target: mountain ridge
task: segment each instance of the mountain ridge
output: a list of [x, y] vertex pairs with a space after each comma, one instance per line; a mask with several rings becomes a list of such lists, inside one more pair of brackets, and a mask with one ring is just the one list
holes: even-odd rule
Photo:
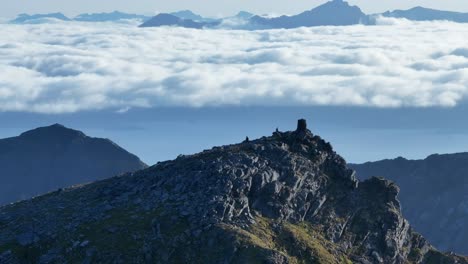
[[118, 11], [112, 11], [114, 12], [106, 13], [107, 12], [101, 13], [84, 13], [77, 16], [72, 19], [76, 21], [91, 22], [105, 22], [110, 21], [129, 20], [136, 19], [140, 20], [145, 21], [151, 18], [150, 16], [135, 14], [126, 13]]
[[445, 11], [428, 8], [417, 6], [412, 8], [405, 10], [399, 10], [389, 11], [379, 14], [385, 17], [404, 18], [409, 20], [418, 21], [427, 21], [442, 20], [446, 20], [461, 23], [468, 23], [468, 13], [457, 12], [451, 11]]
[[[41, 19], [52, 18], [67, 21], [79, 21], [96, 22], [115, 21], [133, 19], [145, 21], [153, 19], [153, 26], [176, 26], [201, 29], [202, 28], [217, 28], [220, 24], [227, 28], [252, 30], [259, 29], [290, 28], [320, 26], [334, 26], [355, 25], [359, 24], [368, 25], [376, 25], [378, 16], [400, 18], [416, 21], [428, 21], [443, 20], [461, 23], [468, 23], [468, 13], [439, 10], [418, 6], [405, 10], [396, 10], [375, 14], [366, 14], [362, 12], [358, 6], [351, 6], [348, 2], [341, 0], [332, 0], [309, 10], [296, 15], [288, 16], [284, 15], [270, 18], [252, 14], [241, 10], [237, 15], [223, 18], [210, 18], [204, 17], [189, 10], [184, 10], [168, 13], [161, 13], [153, 17], [116, 11], [108, 13], [81, 14], [71, 19], [60, 13], [27, 15], [28, 14], [21, 14], [15, 19], [9, 22], [18, 24], [35, 22]], [[182, 19], [175, 23], [173, 17], [171, 22], [157, 21], [159, 15], [169, 15]], [[240, 24], [232, 24], [234, 18], [246, 21]]]
[[430, 155], [424, 159], [409, 160], [402, 157], [360, 164], [350, 164], [349, 166], [357, 171], [359, 179], [365, 179], [376, 175], [385, 177], [397, 183], [401, 187], [400, 199], [403, 204], [403, 213], [409, 220], [416, 230], [429, 239], [434, 245], [443, 250], [449, 250], [464, 254], [468, 254], [467, 240], [468, 232], [463, 223], [468, 222], [468, 214], [466, 208], [466, 197], [468, 182], [466, 175], [468, 168], [468, 152], [462, 152], [451, 154], [436, 154]]
[[251, 18], [252, 23], [254, 23], [266, 26], [270, 28], [290, 28], [318, 26], [331, 25], [336, 26], [360, 24], [361, 23], [367, 23], [368, 17], [356, 6], [351, 6], [346, 2], [342, 0], [332, 0], [313, 9], [293, 16], [283, 16], [275, 18], [264, 18], [259, 16], [255, 16]]
[[[466, 258], [439, 252], [411, 228], [399, 211], [400, 205], [397, 197], [399, 189], [394, 183], [377, 177], [360, 183], [342, 157], [335, 153], [330, 143], [311, 133], [307, 128], [305, 120], [300, 120], [296, 131], [281, 132], [276, 130], [271, 136], [213, 148], [196, 154], [180, 156], [176, 160], [162, 162], [140, 171], [77, 187], [66, 189], [33, 199], [0, 208], [0, 257], [14, 263], [26, 260], [42, 263], [67, 262], [121, 262], [145, 263], [157, 261], [162, 263], [338, 263], [443, 263], [468, 263]], [[26, 211], [29, 217], [23, 218]]]

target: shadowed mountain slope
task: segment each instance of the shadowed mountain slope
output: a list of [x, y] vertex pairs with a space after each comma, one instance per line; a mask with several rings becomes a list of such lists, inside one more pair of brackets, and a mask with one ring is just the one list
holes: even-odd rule
[[402, 202], [404, 215], [414, 227], [440, 249], [453, 251], [468, 255], [468, 153], [456, 153], [458, 154], [432, 155], [423, 160], [409, 160], [402, 158], [350, 165], [355, 170], [360, 179], [367, 179], [373, 176], [382, 176], [397, 183], [401, 188], [400, 198]]
[[19, 136], [0, 140], [0, 204], [12, 202], [76, 184], [86, 183], [123, 173], [138, 170], [147, 166], [134, 155], [129, 153], [108, 139], [91, 138], [79, 131], [70, 129], [57, 124], [47, 127], [38, 128], [24, 133]]

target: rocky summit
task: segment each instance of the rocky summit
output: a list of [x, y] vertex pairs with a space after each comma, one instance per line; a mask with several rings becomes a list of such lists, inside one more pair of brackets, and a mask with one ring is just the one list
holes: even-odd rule
[[207, 150], [197, 154], [179, 157], [175, 160], [164, 162], [140, 171], [82, 186], [62, 190], [29, 200], [0, 208], [0, 263], [7, 263], [401, 263], [468, 263], [466, 258], [437, 251], [421, 236], [414, 232], [402, 215], [397, 197], [399, 190], [395, 184], [381, 178], [373, 178], [359, 182], [344, 160], [334, 152], [330, 144], [309, 131], [303, 119], [295, 132], [274, 132], [272, 136]]

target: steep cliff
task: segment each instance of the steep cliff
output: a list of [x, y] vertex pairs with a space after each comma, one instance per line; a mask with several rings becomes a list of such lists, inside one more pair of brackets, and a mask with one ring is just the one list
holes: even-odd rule
[[364, 180], [373, 176], [381, 176], [393, 181], [401, 187], [400, 199], [403, 205], [402, 210], [404, 215], [415, 229], [422, 234], [434, 245], [440, 249], [453, 251], [462, 254], [468, 254], [468, 211], [468, 153], [455, 153], [457, 154], [432, 155], [422, 160], [410, 160], [403, 158], [370, 162], [363, 164], [351, 164], [350, 166], [356, 170], [359, 178]]

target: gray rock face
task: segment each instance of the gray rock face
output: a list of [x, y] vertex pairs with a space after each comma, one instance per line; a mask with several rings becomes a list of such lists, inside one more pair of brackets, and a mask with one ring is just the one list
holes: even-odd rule
[[396, 182], [402, 189], [400, 196], [403, 206], [403, 214], [410, 222], [412, 226], [438, 248], [444, 250], [448, 250], [463, 254], [468, 254], [468, 229], [466, 225], [468, 218], [468, 153], [444, 155], [432, 155], [424, 160], [409, 160], [402, 158], [367, 163], [358, 165], [354, 164], [349, 165], [355, 169], [361, 180], [378, 175]]
[[[358, 181], [343, 159], [333, 151], [331, 145], [306, 129], [292, 132], [275, 132], [272, 136], [228, 146], [218, 147], [191, 156], [181, 156], [176, 160], [163, 162], [144, 170], [80, 187], [65, 190], [13, 205], [0, 208], [0, 254], [8, 254], [14, 263], [26, 260], [40, 262], [45, 259], [50, 263], [76, 262], [113, 263], [348, 263], [440, 263], [468, 263], [464, 258], [435, 251], [421, 236], [413, 232], [407, 221], [402, 217], [397, 196], [399, 189], [395, 184], [381, 178], [373, 178], [363, 182]], [[32, 233], [37, 237], [33, 243], [23, 246], [16, 241], [19, 234]]]
[[0, 140], [0, 205], [28, 198], [51, 191], [77, 184], [85, 183], [114, 176], [123, 173], [137, 170], [147, 167], [137, 157], [129, 153], [109, 140], [89, 137], [79, 131], [66, 128], [60, 125], [54, 125], [27, 131], [19, 136]]

